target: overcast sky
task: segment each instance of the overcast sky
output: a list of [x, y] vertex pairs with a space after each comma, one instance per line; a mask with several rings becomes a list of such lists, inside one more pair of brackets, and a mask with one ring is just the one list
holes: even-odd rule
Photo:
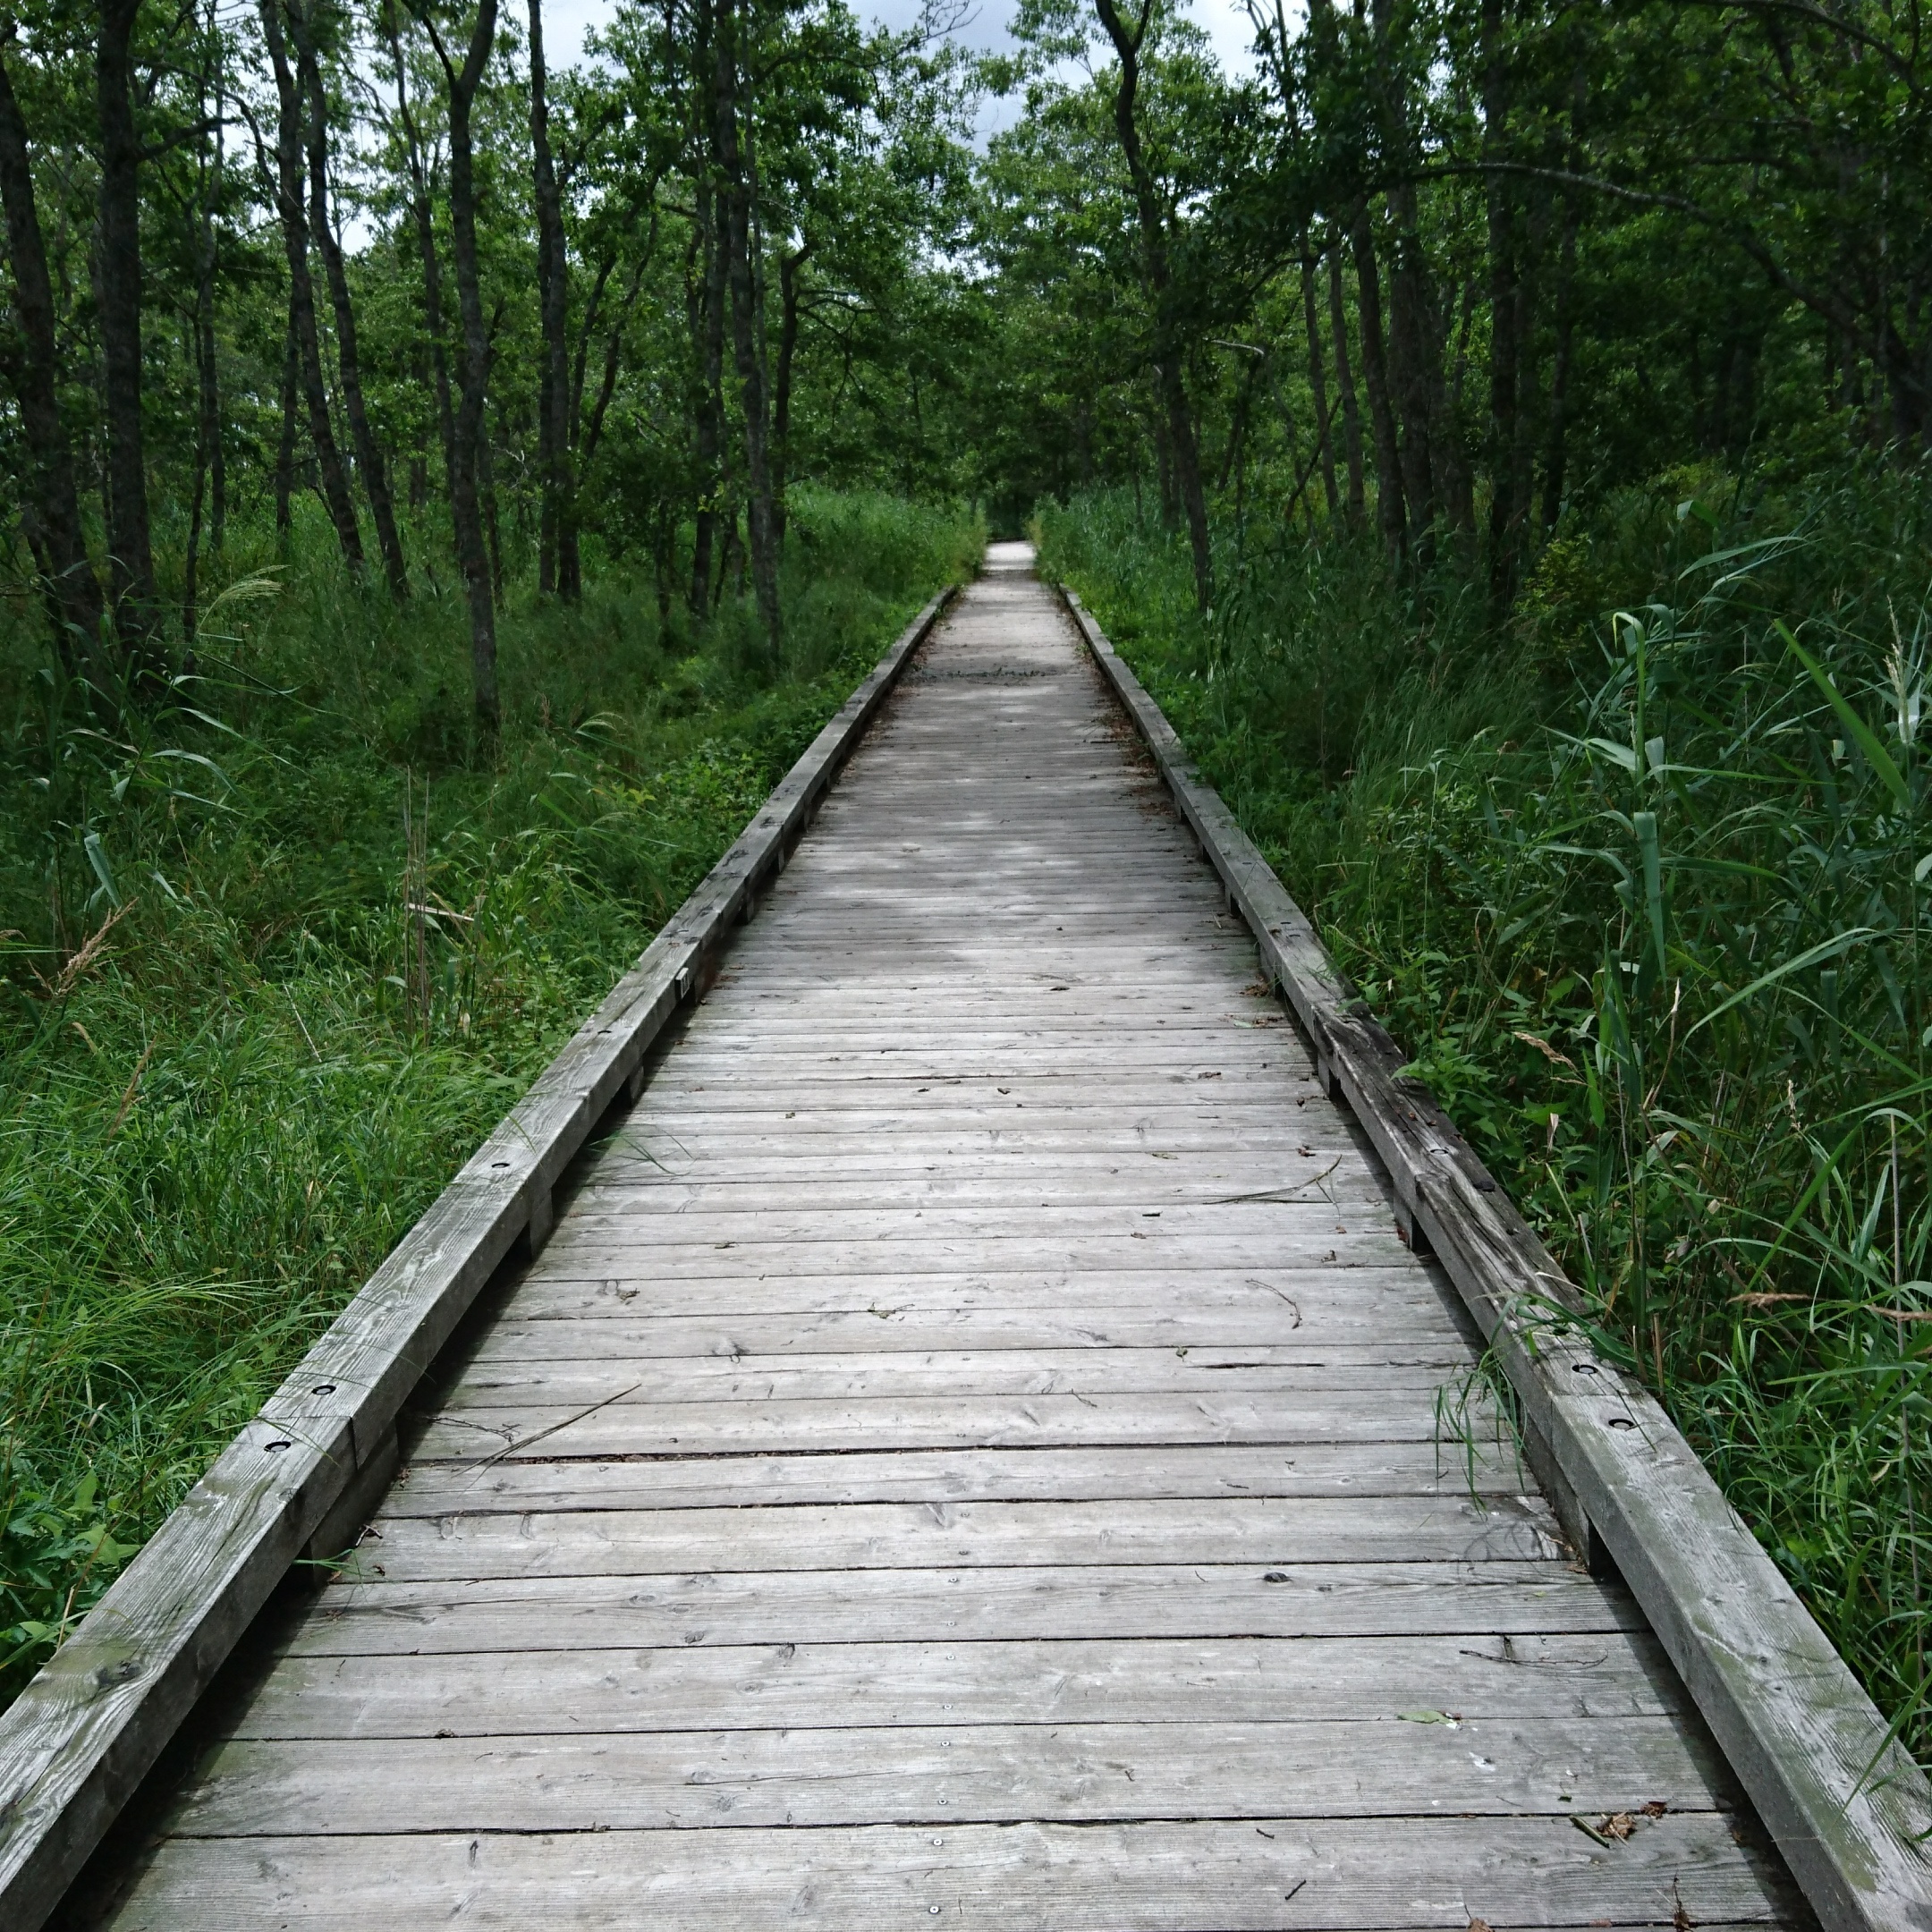
[[[1252, 33], [1241, 0], [1189, 0], [1191, 14], [1209, 38], [1224, 69], [1241, 72], [1250, 65], [1250, 47]], [[586, 31], [597, 26], [611, 11], [610, 0], [544, 0], [545, 45], [551, 64], [560, 66], [577, 58]], [[955, 38], [968, 47], [990, 52], [1011, 44], [1006, 30], [1013, 0], [979, 0], [975, 15]], [[852, 0], [855, 12], [898, 30], [915, 25], [919, 11], [919, 0]]]

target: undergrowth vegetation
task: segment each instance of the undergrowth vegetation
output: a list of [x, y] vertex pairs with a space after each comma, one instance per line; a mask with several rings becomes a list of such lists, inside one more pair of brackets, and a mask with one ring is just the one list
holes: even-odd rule
[[114, 720], [59, 675], [37, 606], [19, 596], [0, 616], [0, 1698], [18, 1688], [706, 871], [921, 601], [974, 566], [983, 533], [966, 515], [795, 487], [787, 553], [788, 666], [766, 678], [752, 614], [731, 600], [694, 635], [681, 607], [662, 621], [653, 587], [606, 569], [577, 607], [519, 607], [504, 618], [504, 730], [497, 745], [472, 744], [465, 619], [457, 586], [400, 607], [334, 564], [324, 528], [281, 575], [261, 555], [206, 621], [193, 672]]
[[1399, 582], [1369, 541], [1220, 547], [1221, 608], [1198, 617], [1186, 547], [1141, 526], [1124, 492], [1045, 513], [1043, 568], [1080, 590], [1425, 1080], [1521, 1200], [1591, 1302], [1601, 1347], [1659, 1393], [1744, 1516], [1922, 1758], [1932, 1746], [1926, 1672], [1932, 1526], [1932, 1157], [1926, 896], [1931, 888], [1932, 476], [1865, 465], [1786, 495], [1703, 469], [1617, 493], [1551, 545], [1504, 631], [1487, 625], [1483, 595], [1452, 557]]

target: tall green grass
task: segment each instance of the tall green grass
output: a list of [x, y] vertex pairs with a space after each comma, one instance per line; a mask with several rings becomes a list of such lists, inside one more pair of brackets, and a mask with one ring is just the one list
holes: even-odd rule
[[705, 628], [658, 621], [655, 587], [610, 569], [575, 610], [515, 602], [503, 621], [504, 735], [493, 748], [471, 743], [463, 608], [425, 580], [405, 609], [340, 572], [316, 529], [281, 569], [268, 539], [230, 553], [236, 589], [206, 618], [194, 664], [160, 700], [111, 716], [61, 678], [24, 591], [0, 610], [0, 1698], [20, 1686], [708, 868], [921, 601], [974, 566], [982, 532], [963, 514], [799, 489], [787, 547], [788, 670], [763, 682], [754, 614], [730, 599]]
[[1294, 544], [1223, 563], [1233, 593], [1206, 622], [1186, 609], [1187, 560], [1108, 497], [1043, 515], [1044, 561], [1085, 595], [1427, 1080], [1514, 1191], [1590, 1300], [1601, 1344], [1658, 1392], [1752, 1527], [1917, 1751], [1932, 1750], [1926, 1665], [1932, 1595], [1932, 1107], [1928, 894], [1931, 889], [1932, 477], [1872, 467], [1784, 498], [1757, 497], [1716, 474], [1674, 476], [1613, 499], [1553, 544], [1504, 635], [1487, 629], [1470, 573], [1403, 585], [1360, 543]]

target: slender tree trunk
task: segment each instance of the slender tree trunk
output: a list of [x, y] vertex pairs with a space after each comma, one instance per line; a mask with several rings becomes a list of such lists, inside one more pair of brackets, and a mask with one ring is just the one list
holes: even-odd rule
[[539, 453], [543, 495], [539, 539], [539, 591], [548, 592], [553, 584], [567, 598], [576, 596], [575, 573], [564, 553], [574, 548], [574, 491], [565, 414], [568, 396], [567, 254], [561, 199], [549, 140], [541, 0], [529, 0], [530, 78], [530, 127], [533, 153], [533, 183], [538, 230], [538, 274], [543, 350], [538, 388]]
[[184, 565], [182, 623], [183, 640], [191, 653], [197, 635], [199, 559], [208, 471], [208, 449], [198, 435], [194, 463], [194, 479], [191, 500], [191, 516]]
[[753, 269], [750, 197], [739, 129], [738, 0], [718, 0], [714, 15], [714, 150], [719, 175], [718, 199], [730, 290], [734, 360], [741, 389], [746, 470], [748, 544], [754, 591], [768, 640], [772, 668], [775, 671], [782, 657], [782, 618], [778, 599], [776, 539], [768, 444], [768, 400], [757, 341], [758, 321]]
[[1359, 530], [1366, 525], [1363, 446], [1360, 413], [1349, 350], [1340, 243], [1332, 243], [1328, 250], [1328, 298], [1346, 463], [1347, 510], [1351, 526]]
[[[605, 359], [598, 394], [580, 436], [580, 473], [587, 473], [595, 458], [619, 373], [623, 333], [639, 299], [648, 262], [641, 258], [635, 266], [623, 303], [606, 335]], [[580, 390], [582, 366], [580, 357], [579, 374]]]
[[294, 482], [299, 352], [294, 318], [292, 309], [284, 329], [284, 350], [279, 394], [279, 432], [275, 475], [275, 527], [282, 538], [284, 554], [292, 524], [292, 502]]
[[599, 318], [606, 290], [615, 267], [615, 256], [607, 254], [598, 264], [581, 320], [572, 365], [567, 408], [569, 432], [573, 451], [580, 447], [582, 419], [582, 398], [587, 377], [589, 349]]
[[[1253, 393], [1260, 371], [1262, 358], [1250, 358], [1238, 386], [1216, 485], [1217, 493], [1225, 492], [1241, 460], [1247, 433]], [[1237, 529], [1241, 521], [1241, 504], [1237, 504]], [[1290, 447], [1292, 455], [1292, 443], [1291, 435]]]
[[108, 456], [108, 550], [114, 623], [125, 651], [141, 651], [157, 619], [142, 419], [142, 272], [139, 187], [141, 147], [133, 115], [131, 36], [140, 0], [102, 0], [95, 64], [100, 152], [98, 219], [100, 314]]
[[[1366, 529], [1364, 445], [1350, 348], [1343, 283], [1343, 243], [1346, 240], [1359, 264], [1367, 233], [1366, 206], [1358, 201], [1345, 232], [1336, 224], [1327, 246], [1329, 308], [1347, 467], [1348, 516], [1352, 530]], [[1378, 413], [1376, 400], [1381, 391], [1379, 294], [1369, 246], [1369, 274], [1364, 284], [1359, 274], [1358, 313], [1365, 379], [1369, 383], [1378, 471], [1378, 519], [1388, 534], [1391, 508], [1382, 474], [1388, 469], [1384, 453], [1385, 395]], [[1341, 57], [1339, 32], [1333, 0], [1309, 0], [1308, 12], [1317, 74], [1332, 77], [1338, 72]], [[1283, 15], [1281, 38], [1285, 45], [1286, 25]], [[1400, 503], [1394, 506], [1400, 531]]]
[[[215, 216], [223, 195], [225, 169], [225, 128], [226, 108], [225, 71], [222, 54], [217, 51], [215, 71], [216, 108], [212, 171], [203, 213], [203, 287], [200, 341], [200, 401], [204, 438], [208, 453], [211, 506], [209, 538], [211, 554], [220, 556], [225, 545], [226, 480], [215, 322], [214, 283], [218, 261], [219, 237]], [[211, 33], [218, 27], [216, 0], [209, 0], [209, 23]]]
[[487, 401], [476, 453], [479, 495], [482, 509], [490, 572], [490, 587], [495, 608], [501, 609], [505, 600], [505, 581], [499, 498], [496, 488], [494, 462], [494, 446], [489, 431], [489, 411]]
[[220, 556], [225, 546], [226, 493], [225, 462], [220, 404], [219, 373], [211, 291], [209, 301], [204, 314], [201, 349], [202, 410], [209, 465], [210, 496], [209, 544], [211, 554]]
[[1390, 282], [1392, 386], [1401, 424], [1402, 474], [1411, 543], [1425, 558], [1430, 548], [1436, 510], [1436, 462], [1430, 438], [1431, 361], [1434, 335], [1425, 269], [1420, 262], [1421, 240], [1410, 225], [1416, 218], [1412, 191], [1392, 196], [1397, 225]]
[[1155, 452], [1160, 524], [1164, 535], [1172, 535], [1179, 527], [1181, 517], [1172, 453], [1171, 428], [1167, 419], [1158, 374], [1151, 371], [1150, 434]]
[[1305, 327], [1307, 335], [1311, 399], [1319, 440], [1319, 464], [1330, 521], [1339, 520], [1340, 505], [1327, 398], [1325, 362], [1315, 286], [1316, 267], [1304, 230], [1301, 275]]
[[1555, 530], [1561, 514], [1566, 479], [1566, 418], [1574, 326], [1573, 276], [1581, 210], [1578, 199], [1566, 199], [1564, 224], [1560, 250], [1541, 522], [1546, 535]]
[[1400, 422], [1402, 467], [1410, 543], [1424, 563], [1431, 554], [1438, 495], [1437, 465], [1431, 437], [1432, 394], [1441, 384], [1429, 274], [1420, 235], [1416, 191], [1406, 172], [1411, 163], [1411, 140], [1403, 50], [1397, 46], [1394, 0], [1371, 0], [1371, 28], [1377, 57], [1371, 64], [1371, 89], [1378, 109], [1384, 152], [1394, 160], [1395, 176], [1385, 192], [1391, 231], [1388, 294], [1389, 399]]
[[411, 216], [421, 270], [424, 325], [445, 469], [445, 494], [453, 496], [454, 421], [445, 331], [445, 311], [439, 252], [435, 233], [432, 191], [423, 145], [408, 94], [408, 72], [393, 4], [385, 6], [384, 27], [396, 75], [399, 119], [404, 133], [404, 151], [410, 175]]
[[106, 690], [110, 671], [103, 632], [104, 607], [100, 587], [87, 548], [75, 485], [71, 449], [58, 406], [57, 321], [35, 195], [27, 132], [4, 57], [13, 44], [13, 29], [0, 25], [0, 202], [4, 202], [20, 352], [12, 368], [22, 428], [36, 471], [33, 493], [51, 609], [57, 614], [57, 640], [63, 659], [72, 671], [86, 666]]
[[295, 79], [288, 60], [278, 0], [259, 0], [259, 11], [278, 95], [277, 203], [289, 277], [289, 310], [297, 352], [297, 372], [317, 464], [320, 489], [345, 561], [360, 572], [364, 561], [359, 526], [346, 474], [335, 436], [322, 368], [309, 259], [308, 218], [304, 205], [303, 113]]
[[1537, 319], [1540, 292], [1540, 269], [1546, 251], [1553, 210], [1552, 198], [1546, 185], [1534, 184], [1528, 210], [1517, 223], [1521, 260], [1514, 287], [1512, 333], [1515, 343], [1517, 393], [1514, 412], [1514, 437], [1509, 452], [1510, 475], [1509, 492], [1513, 511], [1512, 547], [1513, 578], [1519, 581], [1529, 555], [1535, 504], [1535, 472], [1541, 396]]
[[789, 469], [789, 446], [793, 367], [800, 330], [799, 275], [813, 247], [808, 241], [798, 250], [780, 257], [781, 319], [778, 358], [774, 390], [773, 448], [774, 494], [777, 538], [783, 544], [786, 522], [785, 492]]
[[1399, 556], [1406, 547], [1407, 525], [1397, 433], [1389, 392], [1382, 313], [1379, 270], [1366, 204], [1357, 203], [1351, 242], [1357, 272], [1358, 310], [1364, 381], [1368, 393], [1377, 481], [1378, 521], [1391, 554]]
[[[1488, 538], [1490, 606], [1494, 615], [1507, 610], [1516, 587], [1519, 509], [1514, 495], [1519, 387], [1518, 284], [1515, 216], [1508, 177], [1495, 166], [1487, 174], [1487, 214], [1491, 330], [1488, 457], [1491, 493]], [[1504, 0], [1481, 0], [1482, 75], [1485, 158], [1498, 161], [1506, 148], [1509, 78]]]
[[204, 178], [201, 186], [200, 243], [194, 309], [189, 318], [198, 377], [198, 403], [193, 487], [184, 571], [182, 623], [183, 640], [191, 649], [197, 634], [199, 555], [204, 506], [211, 463], [219, 450], [220, 432], [212, 324], [213, 288], [216, 263], [212, 185]]
[[1474, 283], [1465, 279], [1462, 296], [1453, 381], [1445, 372], [1447, 357], [1446, 317], [1436, 328], [1431, 353], [1429, 402], [1432, 445], [1447, 520], [1461, 539], [1473, 539], [1475, 526], [1473, 480], [1461, 428], [1461, 403], [1466, 370], [1468, 342], [1474, 300]]
[[312, 25], [291, 1], [288, 10], [291, 32], [296, 43], [298, 81], [309, 106], [307, 135], [311, 230], [323, 263], [334, 311], [339, 374], [343, 398], [391, 593], [399, 601], [409, 597], [409, 581], [385, 465], [369, 423], [361, 385], [358, 333], [343, 253], [333, 227], [328, 203], [328, 127], [326, 98]]
[[1126, 29], [1114, 0], [1093, 0], [1116, 55], [1121, 72], [1113, 103], [1115, 127], [1132, 185], [1142, 243], [1143, 268], [1156, 316], [1155, 363], [1168, 428], [1176, 491], [1187, 520], [1193, 557], [1198, 608], [1206, 612], [1213, 603], [1212, 558], [1196, 430], [1186, 392], [1182, 364], [1185, 351], [1175, 311], [1165, 220], [1142, 148], [1136, 113], [1140, 47], [1154, 13], [1153, 0], [1142, 0], [1142, 12], [1133, 30]]
[[459, 564], [465, 577], [470, 618], [474, 707], [479, 724], [487, 737], [494, 738], [500, 727], [495, 602], [489, 560], [486, 552], [479, 493], [479, 465], [491, 351], [482, 308], [476, 233], [471, 110], [494, 42], [497, 0], [479, 0], [465, 60], [460, 70], [450, 59], [438, 35], [434, 41], [449, 85], [450, 194], [455, 275], [464, 348], [459, 404], [453, 438], [453, 513]]
[[723, 358], [725, 266], [716, 199], [708, 171], [700, 174], [697, 190], [697, 229], [704, 271], [695, 309], [700, 382], [696, 411], [697, 462], [701, 494], [695, 521], [691, 603], [693, 614], [702, 620], [709, 612], [713, 561], [722, 491], [721, 456], [723, 439]]

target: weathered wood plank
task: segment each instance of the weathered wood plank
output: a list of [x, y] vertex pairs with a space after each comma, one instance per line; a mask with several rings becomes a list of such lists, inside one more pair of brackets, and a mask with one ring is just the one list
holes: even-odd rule
[[1035, 1395], [1003, 1397], [801, 1401], [661, 1402], [630, 1411], [614, 1404], [572, 1420], [554, 1411], [478, 1408], [437, 1413], [423, 1429], [419, 1453], [436, 1458], [514, 1456], [520, 1444], [544, 1456], [805, 1449], [822, 1453], [840, 1449], [1213, 1443], [1434, 1442], [1439, 1434], [1436, 1404], [1425, 1396], [1401, 1406], [1367, 1404], [1360, 1398], [1261, 1394]]
[[1022, 1563], [1063, 1567], [1255, 1563], [1263, 1567], [1341, 1562], [1541, 1563], [1562, 1557], [1546, 1506], [1505, 1496], [1391, 1497], [1066, 1501], [848, 1504], [671, 1511], [454, 1513], [434, 1519], [384, 1516], [342, 1567], [345, 1583], [381, 1580], [395, 1584], [511, 1578], [996, 1567]]
[[1357, 1006], [1308, 921], [1219, 798], [1200, 782], [1170, 724], [1071, 593], [1069, 609], [1254, 935], [1264, 962], [1309, 1038], [1326, 1078], [1347, 1098], [1388, 1168], [1403, 1211], [1442, 1261], [1516, 1386], [1563, 1506], [1581, 1536], [1597, 1535], [1635, 1590], [1812, 1903], [1829, 1926], [1922, 1930], [1932, 1922], [1932, 1790], [1786, 1581], [1656, 1401], [1563, 1333], [1560, 1312], [1577, 1299], [1555, 1261], [1429, 1095], [1396, 1079], [1400, 1051]]
[[1024, 1268], [939, 1267], [918, 1274], [809, 1275], [771, 1269], [745, 1277], [723, 1271], [680, 1282], [645, 1272], [620, 1258], [581, 1269], [559, 1265], [520, 1285], [508, 1311], [530, 1319], [650, 1316], [730, 1320], [767, 1314], [854, 1314], [886, 1322], [918, 1316], [970, 1318], [979, 1310], [1051, 1309], [1079, 1318], [1092, 1334], [1106, 1336], [1111, 1323], [1171, 1318], [1177, 1321], [1281, 1310], [1311, 1338], [1398, 1334], [1411, 1318], [1435, 1335], [1445, 1307], [1427, 1271], [1405, 1253], [1394, 1267], [1341, 1258], [1335, 1259], [1242, 1268], [1115, 1267], [1101, 1290], [1089, 1276], [1061, 1265]]
[[1130, 1499], [1242, 1496], [1252, 1497], [1521, 1495], [1530, 1481], [1510, 1442], [1478, 1444], [1471, 1453], [1435, 1444], [1302, 1445], [1291, 1450], [1226, 1446], [1120, 1450], [1077, 1449], [859, 1452], [824, 1456], [792, 1451], [781, 1455], [623, 1458], [606, 1462], [505, 1460], [481, 1470], [475, 1464], [417, 1460], [371, 1514], [382, 1520], [467, 1513], [618, 1509], [660, 1510], [799, 1504]]
[[1461, 1355], [1408, 1364], [1383, 1360], [1358, 1366], [1326, 1360], [1307, 1361], [1265, 1345], [1240, 1348], [1211, 1343], [1194, 1347], [963, 1350], [872, 1352], [771, 1357], [741, 1352], [598, 1363], [472, 1363], [440, 1398], [445, 1413], [481, 1406], [571, 1411], [594, 1404], [635, 1409], [667, 1402], [957, 1398], [987, 1394], [1274, 1393], [1286, 1395], [1397, 1394], [1403, 1406], [1413, 1406], [1418, 1394], [1430, 1409], [1447, 1376], [1466, 1364]]
[[686, 1575], [637, 1579], [515, 1579], [438, 1584], [333, 1583], [279, 1642], [289, 1654], [310, 1656], [428, 1655], [508, 1650], [687, 1646], [947, 1639], [1377, 1636], [1465, 1632], [1475, 1637], [1642, 1628], [1641, 1614], [1623, 1592], [1588, 1581], [1565, 1563], [1506, 1562], [1453, 1564], [1396, 1562], [1360, 1564], [1029, 1567]]
[[572, 1221], [559, 1231], [555, 1242], [559, 1270], [606, 1277], [624, 1273], [671, 1284], [790, 1269], [799, 1275], [900, 1277], [922, 1274], [1030, 1274], [1037, 1278], [1064, 1271], [1089, 1276], [1141, 1272], [1234, 1274], [1243, 1277], [1364, 1267], [1391, 1270], [1411, 1258], [1384, 1208], [1349, 1213], [1345, 1221], [1318, 1208], [1301, 1211], [1304, 1232], [1313, 1238], [1293, 1243], [1260, 1230], [1246, 1237], [1175, 1233], [1150, 1222], [1141, 1230], [1068, 1236], [1061, 1241], [1033, 1234], [908, 1235], [888, 1241], [828, 1239], [810, 1242], [726, 1238], [678, 1245], [634, 1237], [630, 1227], [587, 1228]]
[[198, 1767], [169, 1822], [179, 1836], [252, 1836], [299, 1829], [321, 1836], [395, 1829], [397, 1792], [407, 1791], [411, 1832], [846, 1826], [860, 1823], [1094, 1820], [1425, 1816], [1452, 1791], [1462, 1816], [1636, 1812], [1648, 1801], [1691, 1813], [1735, 1804], [1722, 1763], [1674, 1717], [1470, 1719], [1456, 1728], [1400, 1722], [1038, 1724], [383, 1740], [307, 1740], [297, 1752], [257, 1741], [225, 1742]]
[[1258, 1708], [1293, 1714], [1295, 1720], [1434, 1723], [1458, 1729], [1465, 1720], [1570, 1717], [1601, 1722], [1681, 1712], [1689, 1701], [1648, 1633], [1601, 1632], [1510, 1638], [1443, 1637], [1284, 1640], [1265, 1639], [806, 1645], [501, 1653], [481, 1670], [473, 1657], [371, 1659], [347, 1672], [335, 1658], [289, 1660], [271, 1674], [229, 1733], [239, 1740], [472, 1737], [684, 1730], [781, 1730], [824, 1726], [829, 1716], [861, 1726], [1003, 1724], [1023, 1709], [1044, 1722], [1164, 1724], [1244, 1721]]
[[640, 1925], [673, 1923], [682, 1932], [731, 1932], [782, 1922], [832, 1932], [902, 1932], [909, 1924], [1024, 1925], [1032, 1932], [1120, 1932], [1128, 1900], [1136, 1932], [1462, 1932], [1473, 1919], [1512, 1928], [1670, 1927], [1674, 1910], [1705, 1932], [1768, 1921], [1792, 1903], [1775, 1868], [1734, 1843], [1724, 1815], [1700, 1812], [1657, 1819], [1613, 1848], [1596, 1843], [1563, 1818], [1404, 1820], [1398, 1831], [1381, 1822], [1264, 1818], [1224, 1823], [877, 1826], [815, 1831], [730, 1830], [252, 1839], [163, 1845], [136, 1900], [113, 1921], [114, 1932], [157, 1932], [189, 1924], [208, 1932], [414, 1932], [446, 1921], [500, 1932], [557, 1924], [561, 1899], [580, 1932], [636, 1932]]
[[[1365, 1296], [1353, 1308], [1354, 1322], [1323, 1322], [1318, 1307], [1304, 1310], [1272, 1296], [1263, 1307], [1250, 1291], [1242, 1302], [1222, 1293], [1194, 1306], [1138, 1309], [1131, 1305], [1090, 1312], [1073, 1307], [952, 1306], [937, 1309], [903, 1306], [714, 1315], [637, 1314], [644, 1292], [575, 1314], [538, 1315], [534, 1297], [518, 1296], [474, 1348], [473, 1362], [650, 1360], [665, 1357], [807, 1354], [862, 1349], [877, 1356], [937, 1349], [1083, 1349], [1267, 1345], [1312, 1363], [1433, 1365], [1451, 1377], [1467, 1368], [1467, 1348], [1460, 1329], [1426, 1293]], [[1400, 1330], [1377, 1325], [1370, 1311], [1407, 1318]]]
[[1065, 1216], [1106, 1215], [1114, 1225], [1181, 1211], [1213, 1216], [1216, 1226], [1228, 1224], [1224, 1209], [1346, 1204], [1386, 1206], [1383, 1182], [1352, 1147], [1322, 1151], [1311, 1146], [1285, 1154], [1247, 1175], [1188, 1178], [1174, 1163], [1166, 1172], [1056, 1175], [1021, 1171], [970, 1178], [919, 1173], [850, 1178], [836, 1170], [799, 1174], [790, 1182], [690, 1181], [638, 1167], [625, 1174], [606, 1165], [572, 1198], [578, 1214], [589, 1221], [600, 1216], [682, 1216], [700, 1225], [718, 1220], [784, 1228], [785, 1215], [851, 1216], [862, 1228], [873, 1216], [963, 1217], [968, 1227], [1018, 1209], [1044, 1211], [1057, 1226]]

